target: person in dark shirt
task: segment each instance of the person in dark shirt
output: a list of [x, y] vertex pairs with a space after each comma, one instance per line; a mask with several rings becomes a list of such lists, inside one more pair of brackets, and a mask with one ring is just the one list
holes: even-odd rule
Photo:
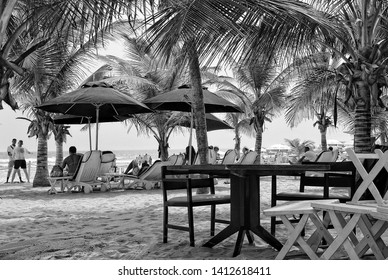
[[83, 155], [77, 154], [77, 150], [75, 146], [71, 146], [69, 149], [69, 156], [64, 159], [61, 167], [62, 167], [64, 171], [67, 166], [67, 175], [70, 176], [74, 175], [77, 169], [79, 163]]

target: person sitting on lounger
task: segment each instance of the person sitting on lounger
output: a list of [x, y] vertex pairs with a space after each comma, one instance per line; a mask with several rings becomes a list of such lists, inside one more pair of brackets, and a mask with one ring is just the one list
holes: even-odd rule
[[81, 160], [82, 156], [83, 155], [77, 154], [77, 150], [75, 146], [71, 146], [70, 148], [69, 146], [69, 156], [64, 159], [61, 167], [64, 171], [66, 167], [67, 169], [67, 175], [70, 176], [74, 175], [76, 171], [80, 160]]
[[[305, 148], [305, 152], [304, 152], [296, 163], [309, 162], [315, 162], [317, 158], [317, 156], [314, 152], [310, 150], [310, 148], [306, 146]], [[291, 161], [290, 163], [292, 163]]]
[[148, 161], [146, 160], [142, 160], [141, 163], [141, 167], [139, 167], [138, 159], [134, 159], [136, 160], [132, 160], [130, 164], [128, 166], [124, 173], [125, 174], [131, 175], [138, 176], [141, 174], [150, 166]]

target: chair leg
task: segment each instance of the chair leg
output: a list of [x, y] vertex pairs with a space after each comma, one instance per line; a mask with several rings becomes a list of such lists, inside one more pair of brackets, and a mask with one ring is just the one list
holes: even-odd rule
[[273, 216], [271, 218], [271, 226], [270, 231], [273, 236], [275, 235], [276, 229], [276, 218], [277, 217]]
[[163, 243], [167, 243], [168, 235], [168, 226], [167, 228], [168, 220], [168, 207], [166, 206], [164, 206], [163, 217]]
[[190, 246], [194, 247], [195, 246], [194, 235], [194, 223], [193, 212], [193, 208], [194, 207], [190, 206], [188, 208], [188, 214], [189, 232]]
[[211, 226], [210, 235], [213, 236], [214, 236], [215, 232], [215, 221], [216, 209], [216, 205], [211, 205]]

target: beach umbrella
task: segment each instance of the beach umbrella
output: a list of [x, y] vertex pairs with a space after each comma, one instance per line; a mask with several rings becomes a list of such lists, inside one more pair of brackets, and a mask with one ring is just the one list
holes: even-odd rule
[[[155, 110], [165, 110], [174, 111], [189, 112], [191, 113], [189, 146], [193, 145], [192, 144], [192, 131], [194, 123], [193, 116], [193, 107], [192, 105], [193, 101], [194, 89], [187, 85], [183, 85], [173, 90], [156, 96], [148, 99], [144, 100], [144, 104]], [[230, 112], [243, 113], [240, 107], [217, 95], [211, 92], [204, 88], [203, 91], [203, 99], [206, 113], [223, 113]], [[191, 159], [191, 148], [189, 158]]]
[[292, 149], [288, 146], [283, 144], [274, 144], [267, 148], [268, 151], [288, 151]]
[[[207, 113], [206, 116], [206, 124], [208, 133], [210, 131], [211, 131], [227, 129], [234, 129], [230, 125], [213, 115], [209, 113]], [[185, 116], [179, 123], [180, 126], [182, 126], [190, 128], [191, 126], [191, 118]], [[193, 128], [195, 129], [195, 124], [193, 124]]]
[[[97, 121], [96, 116], [90, 117], [81, 116], [69, 115], [61, 115], [53, 117], [53, 122], [56, 124], [67, 124], [72, 125], [87, 124], [89, 127], [89, 136], [90, 150], [92, 150], [91, 128], [91, 123], [96, 123]], [[98, 123], [113, 122], [121, 122], [131, 117], [132, 116], [119, 116], [115, 115], [113, 116], [104, 116], [99, 118]]]
[[98, 148], [98, 127], [99, 119], [102, 118], [121, 115], [126, 116], [131, 114], [146, 113], [153, 112], [147, 106], [126, 94], [115, 89], [112, 86], [102, 82], [91, 82], [83, 85], [78, 89], [58, 97], [52, 99], [36, 108], [50, 112], [67, 114], [80, 116], [95, 117], [97, 126], [96, 129], [96, 151]]

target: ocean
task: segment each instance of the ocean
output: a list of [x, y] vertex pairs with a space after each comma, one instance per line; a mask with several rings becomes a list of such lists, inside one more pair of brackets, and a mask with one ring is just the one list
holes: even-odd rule
[[[116, 156], [116, 163], [119, 168], [125, 169], [131, 161], [140, 155], [144, 155], [146, 154], [150, 155], [153, 161], [158, 159], [158, 152], [155, 150], [111, 150]], [[8, 166], [8, 157], [6, 152], [0, 152], [0, 184], [5, 182], [7, 174]], [[30, 162], [30, 181], [32, 181], [35, 175], [36, 167], [36, 151], [33, 152], [35, 153], [26, 155], [27, 166]], [[49, 151], [48, 154], [48, 169], [50, 172], [55, 163], [55, 151]], [[169, 149], [169, 155], [178, 154], [184, 152], [183, 150], [179, 150]], [[68, 156], [68, 151], [64, 151], [64, 157]], [[24, 174], [22, 171], [22, 178], [24, 181]], [[14, 181], [18, 181], [17, 175]], [[83, 153], [86, 151], [77, 151]]]

